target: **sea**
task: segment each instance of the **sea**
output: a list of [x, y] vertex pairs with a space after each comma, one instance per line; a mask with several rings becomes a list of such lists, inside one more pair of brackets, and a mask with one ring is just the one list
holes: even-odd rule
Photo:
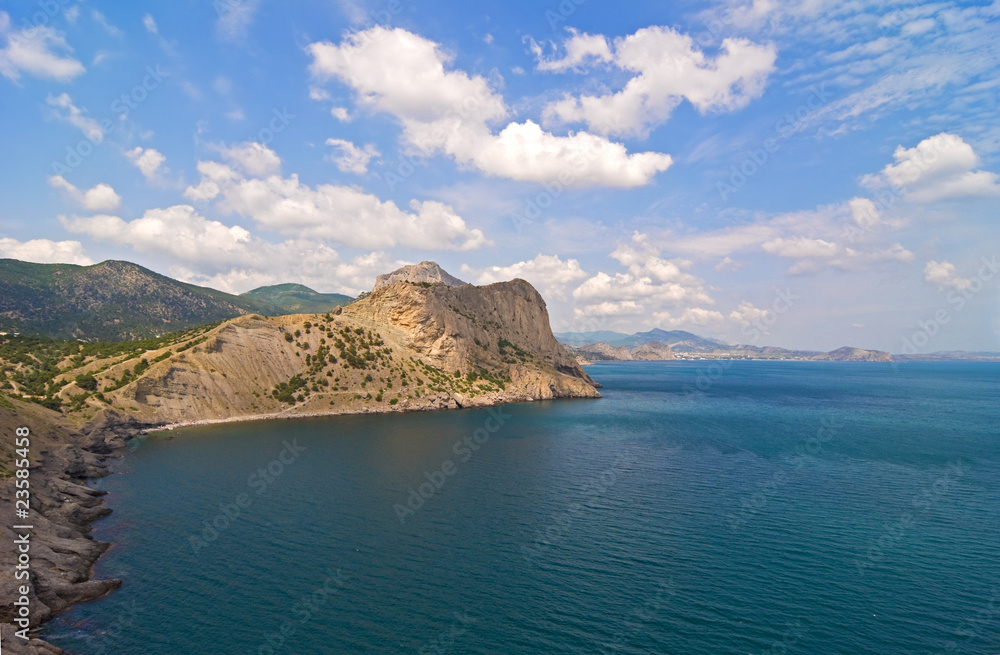
[[603, 386], [603, 399], [546, 401], [453, 411], [252, 422], [174, 429], [135, 439], [110, 476], [97, 482], [114, 513], [95, 524], [94, 537], [114, 544], [96, 566], [95, 576], [122, 578], [123, 587], [104, 598], [77, 606], [44, 627], [44, 638], [76, 655], [305, 654], [383, 653], [777, 655], [1000, 654], [1000, 365], [991, 363], [686, 362], [597, 363], [587, 369]]

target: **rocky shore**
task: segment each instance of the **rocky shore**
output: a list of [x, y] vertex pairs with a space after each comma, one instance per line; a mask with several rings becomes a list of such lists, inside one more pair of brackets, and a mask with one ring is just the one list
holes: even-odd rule
[[[0, 432], [5, 436], [1, 453], [5, 477], [0, 480], [0, 529], [5, 547], [0, 550], [0, 596], [5, 600], [0, 609], [0, 626], [4, 655], [35, 654], [51, 655], [65, 652], [37, 637], [40, 627], [47, 621], [76, 603], [98, 598], [118, 588], [122, 584], [118, 579], [92, 580], [94, 563], [111, 545], [96, 541], [90, 535], [92, 522], [112, 512], [103, 501], [104, 492], [88, 487], [86, 481], [108, 475], [108, 461], [122, 454], [128, 437], [147, 427], [119, 416], [105, 416], [78, 429], [69, 424], [59, 413], [13, 399], [6, 399], [0, 410]], [[20, 426], [30, 429], [30, 474], [31, 508], [27, 518], [14, 518], [15, 477], [10, 475], [14, 458], [12, 436]], [[20, 587], [26, 582], [13, 578], [18, 554], [12, 544], [26, 532], [30, 532], [30, 591], [27, 595], [30, 621], [29, 641], [15, 635], [14, 601], [21, 598]], [[32, 525], [31, 531], [12, 530], [12, 525]]]

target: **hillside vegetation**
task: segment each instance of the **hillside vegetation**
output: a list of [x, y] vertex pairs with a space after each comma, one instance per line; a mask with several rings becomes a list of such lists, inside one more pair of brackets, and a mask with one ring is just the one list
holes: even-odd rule
[[481, 287], [398, 282], [336, 312], [275, 316], [249, 315], [153, 339], [113, 343], [87, 343], [8, 335], [0, 339], [0, 392], [59, 411], [74, 424], [83, 424], [107, 408], [144, 423], [165, 424], [247, 417], [429, 409], [561, 397], [597, 397], [594, 383], [552, 336], [544, 301], [528, 283], [517, 280]]
[[286, 314], [308, 313], [325, 313], [352, 302], [355, 298], [342, 294], [329, 294], [317, 292], [303, 285], [290, 283], [260, 287], [240, 295], [240, 297], [271, 304], [279, 308]]
[[270, 302], [180, 282], [128, 262], [108, 261], [90, 266], [59, 264], [36, 264], [10, 259], [0, 259], [0, 332], [15, 332], [56, 338], [110, 341], [151, 338], [251, 313], [274, 315], [286, 312]]

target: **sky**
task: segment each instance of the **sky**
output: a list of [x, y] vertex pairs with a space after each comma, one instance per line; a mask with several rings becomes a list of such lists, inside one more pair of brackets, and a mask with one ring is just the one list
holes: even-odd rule
[[825, 350], [847, 345], [906, 353], [954, 350], [1000, 351], [1000, 2], [779, 0], [610, 3], [597, 0], [467, 3], [402, 0], [215, 0], [129, 3], [89, 0], [0, 1], [0, 258], [83, 264], [123, 258], [178, 279], [235, 293], [285, 281], [352, 295], [370, 289], [377, 274], [427, 259], [476, 285], [523, 277], [543, 293], [555, 331], [681, 329], [733, 343]]

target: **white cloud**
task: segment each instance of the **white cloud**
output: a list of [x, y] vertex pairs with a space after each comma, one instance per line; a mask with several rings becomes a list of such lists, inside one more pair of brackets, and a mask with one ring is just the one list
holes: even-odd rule
[[738, 270], [742, 267], [741, 263], [727, 256], [726, 256], [715, 265], [714, 269], [717, 271], [734, 271]]
[[158, 27], [154, 18], [151, 14], [148, 13], [143, 16], [143, 25], [147, 31], [153, 34], [158, 34]]
[[331, 113], [331, 116], [342, 122], [348, 122], [352, 120], [352, 118], [349, 113], [347, 109], [343, 107], [334, 107], [330, 109]]
[[689, 307], [679, 317], [675, 317], [668, 312], [658, 312], [654, 314], [656, 325], [661, 328], [672, 329], [677, 329], [681, 328], [688, 329], [702, 328], [723, 324], [726, 318], [721, 312], [698, 307]]
[[824, 240], [805, 237], [792, 237], [790, 238], [778, 238], [762, 244], [763, 250], [780, 257], [798, 260], [787, 272], [794, 274], [812, 272], [828, 266], [850, 271], [861, 271], [873, 262], [889, 261], [908, 262], [913, 261], [915, 255], [897, 242], [886, 248], [862, 250], [842, 244]]
[[563, 44], [565, 55], [560, 59], [545, 59], [543, 47], [528, 37], [526, 37], [534, 54], [538, 60], [537, 68], [542, 71], [554, 71], [558, 72], [582, 67], [586, 64], [591, 64], [595, 62], [609, 62], [613, 60], [611, 49], [604, 35], [591, 35], [568, 28], [571, 34], [570, 38], [565, 40]]
[[222, 147], [218, 149], [223, 158], [250, 176], [261, 177], [279, 174], [281, 167], [281, 159], [274, 151], [257, 142], [243, 142], [228, 148]]
[[503, 101], [483, 76], [471, 76], [460, 70], [445, 70], [451, 59], [437, 44], [405, 30], [376, 27], [348, 35], [340, 45], [324, 42], [312, 43], [307, 49], [314, 59], [310, 71], [319, 78], [339, 77], [356, 91], [358, 104], [373, 111], [390, 113], [401, 121], [405, 140], [428, 155], [443, 151], [461, 164], [472, 165], [488, 175], [568, 186], [604, 186], [631, 187], [643, 185], [672, 164], [671, 156], [653, 152], [629, 154], [624, 146], [585, 132], [560, 137], [544, 131], [535, 122], [509, 123], [496, 135], [489, 126], [509, 116]]
[[954, 265], [946, 261], [939, 262], [932, 260], [927, 263], [924, 269], [925, 280], [937, 285], [941, 290], [949, 286], [958, 290], [963, 290], [968, 288], [972, 285], [970, 280], [958, 276]]
[[93, 9], [91, 13], [93, 19], [112, 36], [118, 37], [122, 37], [122, 31], [118, 28], [110, 23], [104, 15], [100, 11]]
[[478, 269], [464, 264], [461, 270], [462, 275], [468, 279], [474, 279], [477, 284], [487, 284], [519, 278], [526, 280], [538, 289], [546, 299], [565, 300], [568, 286], [587, 277], [587, 273], [581, 269], [579, 262], [575, 259], [561, 260], [558, 255], [549, 255], [539, 254], [534, 259], [515, 263], [508, 266], [492, 266]]
[[158, 151], [152, 148], [144, 149], [138, 146], [133, 149], [125, 153], [127, 157], [140, 171], [145, 178], [149, 181], [153, 181], [157, 179], [162, 165], [165, 161], [165, 156]]
[[352, 172], [359, 175], [367, 173], [367, 167], [370, 160], [381, 155], [372, 143], [360, 148], [348, 140], [331, 138], [326, 140], [326, 144], [333, 147], [339, 151], [339, 155], [330, 155], [327, 159], [332, 162], [343, 172]]
[[578, 66], [586, 60], [612, 61], [617, 67], [634, 75], [619, 92], [598, 96], [565, 97], [546, 106], [543, 116], [547, 122], [584, 123], [593, 131], [602, 134], [642, 135], [652, 127], [667, 120], [675, 108], [686, 98], [701, 112], [737, 110], [762, 95], [768, 77], [773, 70], [777, 54], [774, 45], [759, 45], [744, 39], [728, 38], [723, 41], [720, 54], [712, 60], [695, 46], [692, 38], [667, 27], [652, 26], [615, 40], [612, 56], [604, 37], [573, 33], [565, 44], [567, 55], [561, 60], [539, 60], [540, 70], [558, 70]]
[[47, 95], [46, 104], [56, 110], [54, 114], [57, 119], [67, 123], [81, 130], [86, 137], [94, 143], [100, 143], [103, 139], [103, 132], [97, 120], [85, 116], [82, 110], [73, 104], [69, 94], [63, 93], [57, 96]]
[[325, 90], [321, 88], [313, 86], [310, 86], [309, 91], [309, 99], [316, 101], [327, 101], [331, 99], [331, 95]]
[[923, 140], [913, 148], [897, 147], [893, 155], [895, 163], [887, 165], [879, 174], [863, 176], [861, 183], [871, 188], [891, 187], [904, 189], [907, 198], [917, 202], [925, 202], [974, 196], [991, 196], [1000, 194], [997, 174], [981, 170], [974, 170], [980, 162], [972, 147], [956, 134], [941, 133]]
[[353, 294], [370, 287], [376, 275], [396, 264], [385, 253], [372, 253], [355, 258], [352, 262], [344, 262], [335, 250], [324, 244], [299, 238], [274, 244], [255, 236], [240, 226], [228, 226], [201, 216], [190, 205], [178, 205], [161, 209], [149, 209], [142, 217], [131, 221], [108, 215], [62, 219], [64, 225], [70, 232], [86, 234], [98, 240], [132, 248], [137, 252], [163, 256], [173, 263], [171, 272], [182, 279], [237, 293], [262, 285], [293, 281], [324, 289]]
[[72, 50], [60, 33], [48, 26], [37, 26], [15, 31], [11, 29], [9, 13], [0, 11], [0, 36], [6, 43], [0, 50], [0, 74], [16, 82], [23, 72], [36, 77], [66, 82], [85, 72], [85, 67], [79, 61], [68, 55]]
[[881, 221], [880, 213], [875, 205], [870, 199], [858, 197], [849, 200], [849, 205], [851, 212], [852, 221], [858, 226], [865, 229], [869, 229], [878, 225]]
[[46, 239], [35, 239], [24, 242], [11, 238], [0, 238], [0, 257], [9, 258], [38, 263], [62, 263], [88, 265], [95, 263], [84, 252], [81, 242], [75, 241], [53, 241]]
[[602, 302], [627, 302], [642, 303], [649, 311], [659, 310], [667, 306], [678, 306], [715, 304], [702, 279], [684, 271], [692, 265], [688, 260], [662, 258], [658, 249], [646, 242], [646, 235], [635, 233], [630, 243], [618, 247], [610, 256], [626, 268], [626, 272], [610, 275], [602, 271], [592, 276], [575, 289], [572, 295], [575, 300], [595, 304]]
[[[480, 229], [470, 229], [451, 207], [440, 202], [411, 200], [410, 212], [404, 211], [391, 201], [384, 201], [355, 187], [328, 185], [309, 186], [301, 183], [296, 174], [286, 178], [273, 174], [264, 179], [248, 177], [231, 167], [217, 162], [203, 161], [197, 165], [202, 178], [198, 186], [186, 188], [185, 196], [196, 201], [217, 200], [220, 211], [250, 218], [268, 229], [300, 238], [320, 238], [355, 247], [378, 249], [404, 244], [412, 248], [469, 250], [481, 247], [488, 243]], [[270, 152], [264, 145], [259, 148]]]
[[640, 315], [645, 313], [644, 307], [633, 301], [606, 301], [599, 303], [586, 305], [582, 308], [577, 308], [574, 313], [578, 319], [584, 319], [599, 318], [615, 316], [625, 316]]
[[61, 189], [73, 200], [89, 210], [94, 211], [113, 211], [120, 207], [121, 198], [110, 185], [101, 183], [84, 192], [80, 190], [60, 176], [51, 176], [48, 181], [53, 188]]
[[216, 33], [219, 39], [226, 42], [234, 42], [244, 40], [248, 34], [249, 28], [256, 14], [260, 4], [260, 0], [219, 0], [213, 3], [218, 15], [216, 26]]
[[772, 314], [771, 310], [758, 308], [748, 301], [742, 301], [736, 310], [731, 311], [728, 318], [736, 323], [745, 327], [752, 325], [757, 326], [764, 334], [768, 333], [767, 327], [771, 322], [767, 320], [768, 316]]
[[794, 238], [778, 238], [762, 244], [762, 248], [767, 252], [783, 257], [799, 259], [826, 259], [834, 257], [838, 251], [837, 244], [819, 239], [813, 239], [802, 237]]

